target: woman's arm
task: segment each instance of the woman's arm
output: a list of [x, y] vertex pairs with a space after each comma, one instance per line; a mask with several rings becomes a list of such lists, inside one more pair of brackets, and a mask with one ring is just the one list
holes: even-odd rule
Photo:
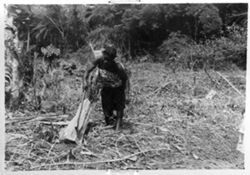
[[88, 86], [88, 82], [89, 74], [97, 67], [100, 60], [101, 59], [96, 59], [98, 60], [95, 60], [91, 62], [89, 67], [87, 67], [83, 80], [83, 90], [85, 90]]

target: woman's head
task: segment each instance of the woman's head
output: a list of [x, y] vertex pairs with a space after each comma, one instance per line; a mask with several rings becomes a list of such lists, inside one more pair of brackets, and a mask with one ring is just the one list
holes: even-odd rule
[[108, 44], [104, 45], [104, 47], [103, 54], [105, 59], [110, 60], [114, 60], [116, 56], [116, 50], [114, 46], [113, 45], [109, 45]]

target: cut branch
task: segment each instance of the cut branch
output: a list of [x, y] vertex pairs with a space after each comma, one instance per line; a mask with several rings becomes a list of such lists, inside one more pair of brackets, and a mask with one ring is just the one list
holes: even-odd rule
[[132, 157], [136, 156], [140, 154], [143, 154], [148, 152], [155, 151], [170, 150], [170, 148], [168, 147], [166, 148], [152, 149], [146, 150], [132, 154], [129, 155], [121, 158], [115, 159], [104, 160], [100, 161], [92, 162], [68, 162], [60, 163], [50, 164], [46, 164], [34, 167], [31, 167], [31, 169], [35, 169], [40, 168], [46, 166], [51, 166], [68, 165], [83, 165], [83, 166], [95, 164], [105, 163], [109, 163], [114, 162], [123, 161]]
[[215, 72], [220, 76], [232, 87], [241, 97], [245, 98], [245, 97], [233, 84], [224, 76], [220, 73], [216, 71]]
[[204, 71], [211, 81], [212, 82], [217, 85], [219, 85], [219, 83], [217, 81], [213, 80], [213, 79], [208, 72], [206, 68], [204, 68]]

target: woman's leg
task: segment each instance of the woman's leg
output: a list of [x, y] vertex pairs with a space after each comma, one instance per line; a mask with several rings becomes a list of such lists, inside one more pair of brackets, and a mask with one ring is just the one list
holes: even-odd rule
[[103, 88], [101, 92], [101, 95], [102, 107], [105, 119], [106, 124], [108, 125], [112, 124], [113, 106], [112, 108], [112, 96], [109, 90], [105, 88]]

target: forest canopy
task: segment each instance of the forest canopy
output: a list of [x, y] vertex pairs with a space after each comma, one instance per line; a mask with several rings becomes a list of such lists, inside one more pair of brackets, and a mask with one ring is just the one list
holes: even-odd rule
[[[85, 46], [89, 41], [94, 42], [97, 47], [106, 42], [113, 42], [120, 52], [133, 58], [140, 55], [161, 53], [167, 54], [171, 54], [171, 49], [168, 43], [174, 44], [170, 40], [176, 39], [181, 35], [191, 41], [192, 45], [185, 39], [181, 41], [181, 45], [185, 45], [187, 41], [190, 47], [197, 45], [206, 45], [207, 41], [211, 42], [215, 53], [219, 45], [220, 49], [225, 49], [225, 54], [222, 58], [227, 57], [231, 48], [239, 54], [232, 57], [242, 57], [237, 59], [244, 59], [246, 50], [247, 12], [248, 8], [247, 4], [138, 4], [100, 5], [94, 5], [18, 5], [11, 5], [7, 7], [9, 14], [15, 15], [14, 19], [18, 32], [19, 39], [25, 42], [24, 46], [28, 47], [32, 46], [39, 51], [41, 47], [45, 47], [51, 43], [65, 52], [70, 51], [75, 51]], [[26, 44], [29, 38], [29, 46]], [[172, 38], [174, 34], [177, 38]], [[179, 50], [184, 48], [175, 48]]]

